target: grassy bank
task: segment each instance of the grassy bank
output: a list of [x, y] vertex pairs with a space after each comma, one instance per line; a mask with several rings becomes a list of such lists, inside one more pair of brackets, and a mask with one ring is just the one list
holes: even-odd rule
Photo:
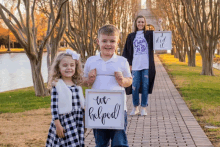
[[6, 51], [9, 49], [5, 48], [4, 49], [0, 49], [0, 53], [14, 53], [25, 52], [23, 48], [11, 48], [10, 51]]
[[209, 125], [220, 127], [220, 70], [214, 69], [213, 68], [215, 76], [208, 76], [200, 75], [202, 68], [202, 60], [199, 54], [196, 55], [196, 67], [188, 67], [186, 59], [185, 63], [181, 62], [172, 55], [168, 54], [162, 54], [164, 55], [159, 55], [160, 59], [168, 72], [173, 82], [187, 104], [189, 108], [212, 142], [216, 146], [220, 146], [220, 129], [205, 129], [204, 126]]
[[[22, 112], [35, 109], [45, 108], [49, 108], [51, 100], [50, 101], [50, 96], [44, 97], [39, 97], [35, 96], [34, 88], [32, 87], [27, 87], [29, 88], [24, 88], [11, 91], [4, 92], [0, 93], [0, 102], [1, 100], [0, 107], [0, 114], [3, 113], [13, 113]], [[85, 89], [88, 87], [83, 87], [83, 91], [85, 92]]]

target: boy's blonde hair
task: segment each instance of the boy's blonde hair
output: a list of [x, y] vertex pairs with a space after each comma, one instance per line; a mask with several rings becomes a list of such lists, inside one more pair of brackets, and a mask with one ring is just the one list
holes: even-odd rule
[[99, 27], [98, 34], [98, 38], [99, 38], [101, 34], [108, 35], [118, 36], [119, 39], [120, 32], [119, 31], [114, 25], [108, 24], [109, 25], [105, 25], [100, 28]]
[[[66, 57], [71, 57], [72, 59], [72, 55], [65, 53], [60, 53], [54, 60], [49, 73], [48, 88], [49, 89], [51, 89], [53, 85], [54, 87], [58, 81], [61, 77], [60, 68], [59, 70], [59, 65], [62, 59]], [[82, 83], [82, 79], [83, 75], [81, 63], [80, 58], [79, 60], [75, 60], [75, 64], [76, 64], [75, 68], [75, 72], [72, 78], [73, 83], [77, 85], [81, 85]]]

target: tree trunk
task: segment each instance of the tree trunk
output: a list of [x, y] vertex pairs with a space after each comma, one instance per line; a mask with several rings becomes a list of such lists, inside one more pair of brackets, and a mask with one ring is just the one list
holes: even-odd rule
[[195, 67], [196, 65], [196, 50], [192, 49], [192, 48], [191, 46], [189, 51], [187, 51], [188, 61], [188, 66]]
[[35, 91], [35, 95], [38, 96], [45, 96], [49, 95], [48, 91], [45, 87], [44, 82], [41, 71], [41, 62], [43, 61], [38, 61], [38, 63], [36, 59], [32, 59], [30, 58], [29, 57], [31, 66], [32, 74], [33, 84]]
[[181, 62], [185, 62], [185, 59], [182, 53], [179, 52], [179, 61]]
[[174, 48], [172, 48], [171, 53], [171, 55], [174, 55]]
[[10, 51], [10, 35], [8, 35], [8, 50], [6, 51]]
[[179, 58], [179, 55], [177, 51], [178, 50], [177, 47], [178, 49], [177, 45], [175, 45], [174, 50], [174, 58]]
[[196, 65], [196, 48], [194, 47], [195, 43], [195, 41], [194, 37], [192, 33], [189, 29], [187, 29], [188, 31], [187, 40], [187, 44], [189, 47], [189, 49], [187, 49], [188, 62], [188, 66], [195, 67]]
[[217, 49], [217, 55], [220, 55], [220, 49]]
[[56, 38], [51, 37], [52, 41], [50, 42], [51, 44], [50, 48], [51, 46], [51, 64], [52, 64], [57, 54], [58, 48], [58, 42], [56, 42]]
[[183, 47], [182, 43], [183, 45], [183, 41], [180, 41], [182, 42], [178, 44], [179, 48], [178, 46], [179, 50], [178, 52], [179, 56], [179, 61], [181, 62], [185, 62], [185, 55]]
[[47, 62], [48, 76], [48, 81], [49, 79], [50, 68], [57, 54], [58, 50], [59, 42], [54, 41], [56, 40], [56, 39], [52, 37], [51, 37], [49, 42], [48, 42], [46, 46], [47, 50]]
[[214, 76], [213, 69], [213, 56], [214, 58], [213, 51], [211, 49], [207, 49], [201, 52], [202, 54], [201, 53], [202, 59], [202, 70], [201, 75], [205, 75]]
[[47, 83], [49, 81], [49, 77], [51, 64], [51, 51], [49, 42], [51, 41], [49, 41], [46, 46], [47, 50], [47, 63], [48, 75], [48, 79]]

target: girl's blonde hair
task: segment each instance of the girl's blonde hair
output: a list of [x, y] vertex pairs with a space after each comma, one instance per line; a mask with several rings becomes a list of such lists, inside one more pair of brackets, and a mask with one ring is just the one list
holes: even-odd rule
[[[61, 61], [64, 57], [71, 57], [72, 59], [72, 55], [65, 53], [60, 53], [54, 60], [49, 73], [48, 88], [49, 89], [51, 89], [53, 85], [54, 87], [58, 81], [61, 77], [60, 68], [59, 70], [59, 65]], [[75, 72], [73, 76], [72, 75], [72, 80], [74, 84], [79, 85], [83, 84], [82, 83], [83, 74], [82, 69], [80, 58], [79, 60], [75, 60], [76, 67], [75, 68]]]

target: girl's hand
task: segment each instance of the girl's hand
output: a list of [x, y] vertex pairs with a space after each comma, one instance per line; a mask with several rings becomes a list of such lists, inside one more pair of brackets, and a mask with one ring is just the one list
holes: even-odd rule
[[123, 87], [124, 79], [122, 72], [114, 72], [115, 77], [117, 82], [118, 82], [119, 85]]
[[56, 126], [56, 134], [57, 134], [59, 138], [64, 138], [65, 137], [64, 132], [64, 130], [62, 126], [60, 125], [61, 126]]
[[64, 135], [64, 131], [65, 131], [63, 127], [61, 125], [59, 120], [55, 120], [54, 122], [56, 127], [56, 134], [57, 134], [59, 138], [64, 138], [65, 136]]
[[96, 70], [97, 69], [93, 69], [89, 71], [88, 76], [88, 82], [87, 80], [88, 84], [88, 85], [92, 85], [94, 82], [96, 78], [97, 73]]

